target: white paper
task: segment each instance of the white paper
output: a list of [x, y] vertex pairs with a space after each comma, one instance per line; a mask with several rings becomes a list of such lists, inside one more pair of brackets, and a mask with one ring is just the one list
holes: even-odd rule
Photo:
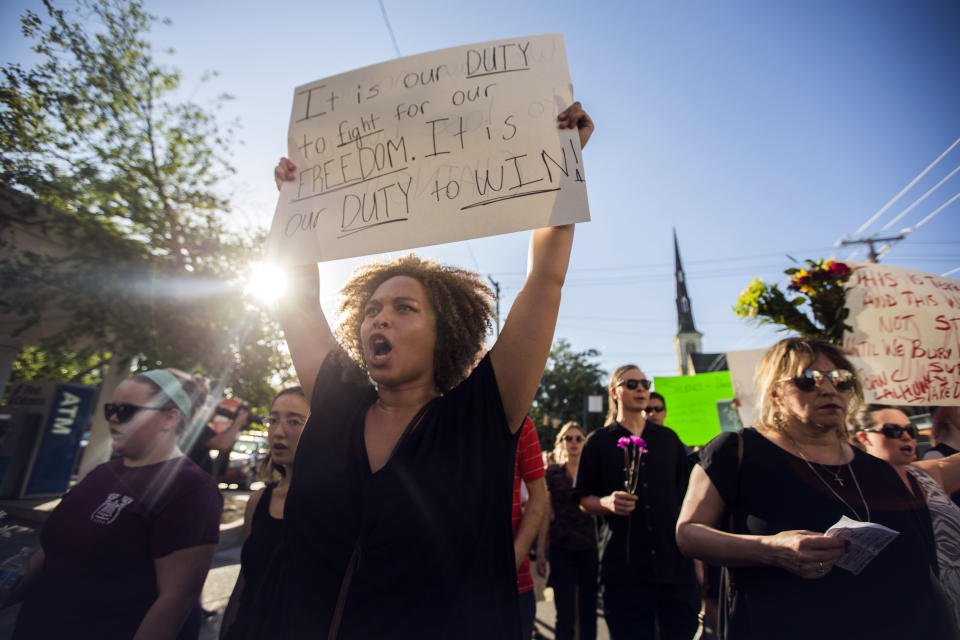
[[302, 264], [385, 252], [589, 220], [583, 165], [577, 130], [557, 129], [556, 116], [574, 101], [562, 35], [540, 35], [469, 45], [402, 58], [303, 85], [295, 89], [288, 136], [288, 156], [299, 168], [298, 180], [283, 185], [267, 245], [267, 258], [281, 263]]
[[880, 524], [854, 520], [844, 515], [837, 522], [828, 529], [825, 535], [832, 537], [839, 537], [850, 541], [851, 545], [850, 550], [837, 561], [835, 566], [848, 570], [857, 575], [900, 533]]

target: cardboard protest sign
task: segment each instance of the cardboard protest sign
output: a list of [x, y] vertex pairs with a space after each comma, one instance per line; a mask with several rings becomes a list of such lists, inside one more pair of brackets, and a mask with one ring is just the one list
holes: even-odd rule
[[741, 422], [744, 426], [752, 426], [759, 420], [759, 397], [754, 386], [754, 377], [757, 369], [767, 349], [754, 349], [752, 350], [730, 351], [726, 353], [728, 366], [735, 397], [738, 401], [737, 411]]
[[844, 334], [844, 347], [857, 355], [854, 362], [861, 377], [867, 402], [898, 405], [960, 405], [960, 281], [913, 270], [869, 263], [858, 263], [846, 297], [852, 331]]
[[288, 157], [298, 166], [298, 180], [283, 185], [267, 244], [267, 259], [286, 264], [300, 264], [364, 255], [588, 220], [589, 216], [579, 138], [576, 130], [557, 130], [556, 116], [574, 101], [562, 35], [540, 35], [464, 46], [402, 58], [306, 84], [295, 89], [288, 136]]
[[654, 389], [666, 399], [667, 413], [666, 425], [675, 431], [684, 443], [691, 446], [704, 444], [721, 432], [717, 401], [731, 399], [733, 395], [729, 370], [688, 376], [668, 377], [654, 377]]

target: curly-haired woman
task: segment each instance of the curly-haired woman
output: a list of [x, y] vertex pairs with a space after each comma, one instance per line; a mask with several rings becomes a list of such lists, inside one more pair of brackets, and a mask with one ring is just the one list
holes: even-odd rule
[[[311, 417], [301, 437], [284, 514], [284, 560], [276, 594], [265, 594], [266, 612], [274, 617], [256, 635], [297, 638], [325, 634], [342, 638], [509, 638], [519, 636], [516, 580], [510, 518], [515, 440], [535, 393], [550, 347], [573, 238], [573, 226], [537, 229], [532, 233], [529, 272], [494, 347], [480, 359], [492, 318], [491, 291], [475, 274], [412, 257], [361, 267], [343, 289], [342, 320], [335, 339], [318, 303], [316, 266], [298, 269], [297, 299], [287, 299], [280, 317], [301, 384], [311, 399]], [[588, 140], [594, 125], [577, 102], [558, 117], [559, 128], [578, 128], [582, 145]], [[294, 164], [283, 158], [275, 171], [278, 184], [296, 177]]]

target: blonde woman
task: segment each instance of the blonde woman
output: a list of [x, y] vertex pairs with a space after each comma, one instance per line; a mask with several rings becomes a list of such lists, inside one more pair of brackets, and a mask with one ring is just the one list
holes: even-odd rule
[[550, 564], [550, 584], [553, 588], [557, 619], [556, 640], [572, 640], [579, 628], [579, 640], [593, 640], [596, 636], [597, 621], [596, 611], [598, 563], [596, 529], [594, 518], [581, 511], [573, 488], [585, 434], [578, 422], [568, 422], [563, 425], [556, 438], [554, 456], [557, 463], [547, 468], [546, 479], [550, 497], [547, 513], [538, 541], [537, 569], [541, 576], [546, 576], [548, 556]]
[[[913, 497], [890, 465], [847, 444], [846, 419], [862, 401], [862, 390], [854, 367], [836, 345], [808, 338], [787, 338], [768, 350], [757, 372], [761, 422], [741, 433], [722, 433], [705, 446], [693, 473], [677, 526], [677, 541], [683, 553], [730, 570], [735, 596], [725, 637], [737, 640], [749, 638], [807, 639], [812, 638], [952, 638], [955, 631], [945, 606], [935, 593], [935, 561], [930, 524], [924, 504]], [[900, 533], [857, 574], [836, 565], [851, 545], [847, 540], [823, 534], [843, 516], [862, 522], [879, 523]], [[728, 511], [733, 514], [733, 531], [720, 529]]]
[[[604, 587], [604, 617], [613, 640], [654, 637], [658, 629], [661, 640], [689, 640], [697, 630], [700, 600], [692, 561], [680, 553], [675, 540], [674, 527], [682, 502], [690, 467], [683, 444], [672, 430], [644, 419], [643, 412], [649, 401], [651, 382], [636, 365], [624, 365], [614, 371], [608, 384], [610, 406], [607, 425], [591, 434], [584, 444], [575, 486], [581, 509], [589, 514], [600, 516], [612, 534], [601, 559], [601, 577]], [[626, 490], [625, 455], [618, 443], [624, 439], [640, 438], [645, 442], [646, 452], [639, 459], [634, 494]]]

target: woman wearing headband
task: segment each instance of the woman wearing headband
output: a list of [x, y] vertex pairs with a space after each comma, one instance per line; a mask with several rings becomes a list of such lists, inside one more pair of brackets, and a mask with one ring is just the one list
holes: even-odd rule
[[95, 468], [65, 495], [40, 532], [41, 549], [34, 554], [22, 582], [7, 603], [24, 598], [14, 634], [15, 639], [93, 637], [104, 640], [197, 638], [200, 624], [199, 597], [218, 538], [222, 499], [211, 478], [180, 452], [178, 438], [201, 408], [207, 393], [202, 383], [173, 370], [156, 370], [131, 377], [119, 384], [105, 408], [116, 458]]
[[903, 411], [882, 405], [870, 405], [858, 412], [855, 422], [857, 428], [856, 439], [870, 454], [888, 462], [897, 472], [904, 484], [913, 495], [925, 501], [930, 512], [937, 551], [940, 581], [950, 602], [955, 624], [960, 625], [960, 509], [950, 498], [950, 493], [960, 490], [960, 454], [932, 460], [915, 461], [918, 431]]
[[[700, 451], [700, 464], [694, 468], [677, 526], [677, 541], [684, 553], [715, 565], [728, 567], [730, 589], [722, 592], [720, 607], [728, 623], [719, 630], [731, 639], [760, 638], [798, 639], [821, 638], [954, 638], [955, 629], [943, 599], [937, 597], [936, 562], [932, 530], [925, 504], [910, 493], [891, 466], [847, 444], [846, 418], [862, 402], [862, 390], [853, 365], [836, 345], [809, 338], [787, 338], [767, 351], [757, 371], [760, 421], [752, 428], [718, 435]], [[845, 515], [847, 519], [879, 524], [899, 532], [886, 547], [860, 565], [849, 564], [863, 557], [860, 553], [846, 555], [853, 543], [844, 538], [824, 534]], [[896, 604], [877, 606], [888, 601], [896, 593]]]

